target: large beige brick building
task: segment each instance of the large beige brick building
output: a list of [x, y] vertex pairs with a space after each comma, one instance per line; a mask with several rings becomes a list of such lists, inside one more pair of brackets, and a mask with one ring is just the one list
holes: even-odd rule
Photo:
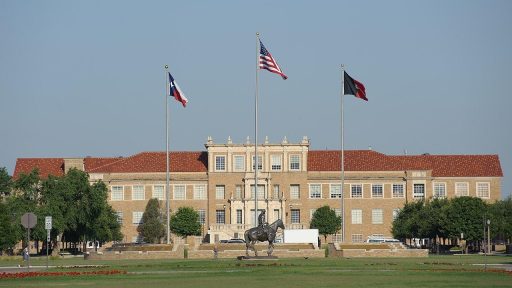
[[[172, 212], [183, 206], [194, 207], [199, 213], [205, 239], [210, 242], [242, 236], [244, 231], [256, 224], [254, 208], [265, 209], [268, 223], [281, 217], [287, 229], [309, 228], [311, 217], [316, 208], [329, 204], [340, 216], [342, 212], [340, 151], [326, 150], [310, 150], [309, 140], [305, 137], [298, 143], [290, 143], [285, 139], [280, 143], [265, 143], [258, 146], [259, 177], [256, 190], [254, 172], [254, 143], [234, 144], [230, 139], [225, 143], [216, 143], [209, 137], [205, 145], [206, 151], [192, 152], [170, 152], [170, 206]], [[390, 230], [393, 218], [405, 203], [424, 198], [468, 196], [479, 197], [490, 203], [500, 199], [502, 172], [498, 155], [424, 155], [392, 156], [369, 150], [349, 150], [344, 152], [345, 158], [344, 211], [345, 242], [363, 242], [371, 235], [391, 236]], [[91, 181], [103, 180], [107, 185], [109, 190], [109, 202], [119, 215], [125, 242], [136, 242], [141, 240], [136, 230], [149, 198], [161, 199], [161, 207], [165, 207], [166, 191], [166, 165], [165, 152], [143, 152], [129, 157], [107, 158], [21, 158], [17, 160], [14, 177], [38, 167], [43, 178], [49, 174], [62, 175], [72, 167], [88, 172]], [[331, 236], [331, 241], [341, 241], [341, 234]]]

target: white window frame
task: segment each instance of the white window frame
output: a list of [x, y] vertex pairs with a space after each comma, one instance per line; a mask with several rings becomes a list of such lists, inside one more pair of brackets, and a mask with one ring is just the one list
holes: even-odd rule
[[[132, 200], [145, 200], [145, 189], [144, 185], [132, 185]], [[142, 191], [135, 191], [137, 190], [136, 187], [142, 187]]]
[[363, 220], [362, 209], [352, 209], [351, 212], [351, 224], [363, 224]]
[[226, 215], [225, 210], [219, 210], [221, 209], [217, 210], [216, 211], [216, 224], [225, 224], [226, 222]]
[[[416, 182], [418, 183], [413, 183], [413, 198], [416, 199], [425, 199], [426, 197], [426, 184], [423, 182], [420, 183]], [[420, 194], [416, 193], [416, 188], [415, 190], [416, 185], [422, 185], [423, 189], [423, 193], [421, 197]]]
[[384, 222], [384, 214], [383, 209], [372, 209], [372, 224], [383, 224]]
[[312, 199], [322, 199], [322, 185], [320, 184], [309, 184], [309, 198]]
[[133, 211], [132, 214], [132, 224], [137, 225], [143, 224], [142, 223], [142, 219], [144, 212], [138, 211]]
[[[263, 158], [261, 154], [258, 154], [258, 171], [261, 171], [263, 168]], [[252, 155], [252, 166], [251, 164], [252, 171], [254, 171], [255, 163], [255, 157], [256, 156]]]
[[[166, 198], [165, 194], [166, 192], [165, 185], [153, 185], [152, 198], [155, 198], [159, 200], [165, 200]], [[160, 189], [161, 186], [162, 190], [161, 192], [159, 191], [157, 193], [156, 189], [158, 187]], [[158, 194], [162, 193], [161, 194], [161, 195]]]
[[[467, 182], [456, 182], [455, 185], [455, 195], [456, 197], [469, 196], [469, 183]], [[465, 186], [462, 190], [466, 190], [464, 192], [466, 193], [462, 194], [461, 193], [460, 189], [462, 185]]]
[[278, 184], [274, 184], [273, 187], [272, 195], [272, 199], [276, 199], [275, 200], [280, 198], [280, 185]]
[[224, 155], [216, 155], [215, 158], [215, 171], [218, 172], [222, 172], [226, 171], [226, 156]]
[[238, 200], [244, 199], [244, 195], [243, 191], [244, 189], [243, 185], [236, 185], [235, 188], [235, 199], [240, 199]]
[[123, 211], [116, 211], [117, 221], [118, 223], [122, 225], [123, 223], [124, 214]]
[[361, 243], [365, 242], [363, 240], [363, 235], [361, 234], [351, 234], [351, 242], [354, 243]]
[[206, 189], [206, 185], [202, 184], [196, 184], [198, 185], [194, 185], [194, 200], [207, 200]]
[[[477, 182], [476, 185], [476, 196], [479, 198], [485, 199], [489, 199], [490, 197], [490, 182]], [[482, 193], [480, 188], [484, 186], [486, 186], [486, 195], [482, 195], [481, 193]]]
[[[260, 184], [259, 183], [257, 194], [258, 200], [263, 200], [265, 199], [266, 189], [266, 185]], [[255, 190], [254, 185], [250, 185], [251, 193], [251, 199], [255, 200], [254, 199], [255, 195]]]
[[[111, 201], [123, 201], [124, 199], [124, 186], [120, 185], [114, 185], [112, 186], [111, 187]], [[119, 187], [120, 191], [113, 191], [118, 189]]]
[[243, 224], [243, 213], [242, 209], [236, 209], [236, 224]]
[[[350, 184], [351, 199], [352, 198], [363, 198], [363, 184], [356, 183], [358, 184]], [[360, 195], [355, 195], [353, 189], [357, 187], [360, 187]]]
[[394, 208], [392, 211], [392, 217], [393, 221], [397, 219], [399, 214], [401, 210], [400, 208]]
[[341, 217], [342, 215], [342, 209], [340, 208], [334, 208], [333, 210], [335, 211], [335, 215], [338, 217]]
[[[405, 196], [405, 185], [402, 183], [393, 183], [392, 186], [392, 198], [404, 198]], [[401, 187], [399, 190], [398, 187]], [[396, 188], [398, 189], [395, 189]]]
[[186, 194], [187, 186], [183, 184], [176, 184], [178, 185], [173, 185], [173, 199], [176, 200], [186, 200]]
[[271, 170], [274, 171], [281, 171], [282, 169], [282, 155], [278, 154], [271, 154], [270, 159], [271, 157]]
[[[290, 187], [290, 199], [300, 199], [300, 185], [298, 184], [291, 184]], [[296, 187], [296, 192], [295, 190]]]
[[329, 198], [333, 199], [337, 199], [342, 197], [341, 184], [330, 184], [329, 190], [330, 188], [329, 194]]
[[[381, 199], [384, 198], [384, 185], [379, 183], [377, 184], [372, 184], [371, 187], [371, 198], [377, 198]], [[374, 188], [380, 187], [380, 196], [376, 194]]]
[[204, 209], [199, 209], [198, 212], [199, 218], [199, 222], [200, 224], [204, 224], [206, 223], [205, 219], [206, 221], [206, 210]]
[[243, 172], [246, 170], [245, 167], [245, 156], [243, 155], [233, 155], [233, 171], [238, 172]]
[[294, 208], [290, 210], [290, 218], [291, 224], [299, 224], [300, 222], [300, 209], [296, 209]]
[[301, 169], [301, 155], [299, 154], [293, 154], [289, 155], [289, 170], [292, 171], [300, 171]]
[[444, 182], [433, 182], [433, 198], [441, 198], [439, 199], [446, 198], [447, 196], [446, 187], [446, 183]]
[[215, 189], [215, 199], [222, 200], [226, 199], [225, 198], [225, 185], [216, 185]]

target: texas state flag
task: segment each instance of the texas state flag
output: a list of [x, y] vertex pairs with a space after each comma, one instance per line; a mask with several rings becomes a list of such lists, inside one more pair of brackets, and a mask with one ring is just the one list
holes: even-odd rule
[[181, 90], [178, 85], [175, 81], [171, 74], [168, 72], [169, 81], [168, 84], [169, 85], [168, 96], [172, 96], [178, 101], [182, 103], [183, 107], [186, 107], [187, 102], [188, 104], [188, 99], [186, 98], [184, 94]]

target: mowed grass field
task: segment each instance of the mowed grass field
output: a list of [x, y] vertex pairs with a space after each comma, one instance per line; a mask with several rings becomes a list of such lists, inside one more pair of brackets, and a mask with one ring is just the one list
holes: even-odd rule
[[[234, 259], [202, 260], [149, 260], [87, 261], [79, 258], [50, 260], [50, 266], [85, 265], [104, 265], [108, 267], [86, 268], [70, 268], [56, 267], [49, 271], [87, 271], [116, 269], [126, 271], [128, 274], [112, 275], [99, 275], [30, 277], [22, 279], [0, 279], [0, 287], [144, 287], [148, 288], [163, 287], [242, 287], [246, 288], [261, 287], [410, 287], [512, 287], [512, 273], [505, 273], [493, 264], [503, 264], [512, 265], [512, 256], [476, 256], [431, 256], [427, 258], [356, 258], [292, 259], [241, 261]], [[0, 258], [0, 266], [5, 267], [19, 264], [19, 256], [15, 260], [8, 258]], [[31, 259], [31, 265], [46, 265], [46, 258]], [[482, 265], [473, 265], [488, 263], [487, 269]]]

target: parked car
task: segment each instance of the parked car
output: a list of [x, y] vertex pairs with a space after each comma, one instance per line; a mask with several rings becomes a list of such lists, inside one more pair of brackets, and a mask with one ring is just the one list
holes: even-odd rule
[[245, 240], [243, 239], [237, 238], [233, 238], [229, 240], [228, 239], [227, 243], [245, 243]]

